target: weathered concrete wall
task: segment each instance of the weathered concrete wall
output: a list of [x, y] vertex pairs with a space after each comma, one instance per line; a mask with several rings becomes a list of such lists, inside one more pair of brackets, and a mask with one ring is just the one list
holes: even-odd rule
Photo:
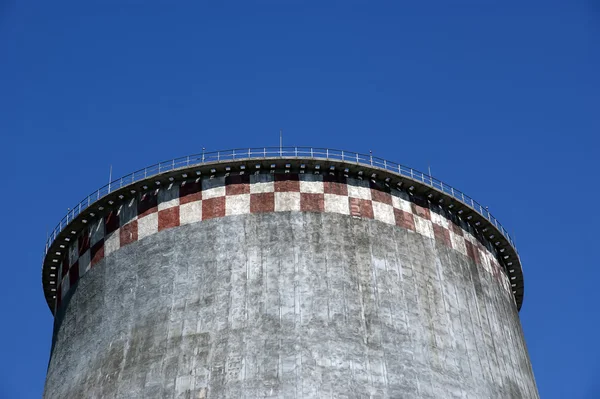
[[339, 214], [296, 211], [233, 215], [166, 229], [131, 242], [105, 256], [69, 289], [56, 315], [54, 342], [45, 391], [45, 398], [115, 397], [250, 398], [259, 397], [304, 398], [318, 397], [443, 398], [538, 398], [514, 299], [493, 273], [488, 273], [469, 256], [437, 240], [407, 228], [371, 219]]

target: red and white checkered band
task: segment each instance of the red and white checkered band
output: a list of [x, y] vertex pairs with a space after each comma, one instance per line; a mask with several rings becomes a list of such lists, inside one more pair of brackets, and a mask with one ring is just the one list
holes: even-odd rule
[[372, 219], [409, 230], [434, 240], [463, 254], [482, 266], [484, 270], [497, 278], [503, 288], [510, 293], [511, 287], [507, 276], [501, 272], [500, 265], [490, 246], [466, 224], [440, 207], [418, 199], [404, 192], [372, 181], [317, 174], [254, 174], [189, 180], [180, 184], [174, 183], [141, 193], [135, 198], [129, 199], [105, 213], [103, 217], [90, 223], [88, 227], [70, 246], [61, 264], [59, 273], [61, 277], [57, 297], [57, 309], [61, 300], [78, 279], [105, 257], [131, 243], [164, 230], [187, 224], [234, 215], [274, 212], [321, 212], [342, 214], [355, 218]]

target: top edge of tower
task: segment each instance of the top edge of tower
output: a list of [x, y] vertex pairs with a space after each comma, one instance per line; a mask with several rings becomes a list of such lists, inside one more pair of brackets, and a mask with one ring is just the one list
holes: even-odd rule
[[513, 239], [507, 231], [487, 209], [469, 196], [436, 178], [415, 169], [368, 154], [363, 154], [349, 151], [310, 147], [265, 147], [261, 148], [237, 149], [208, 152], [177, 158], [152, 165], [114, 180], [89, 195], [69, 210], [47, 239], [43, 256], [42, 283], [46, 300], [52, 311], [58, 284], [57, 272], [58, 258], [64, 256], [65, 245], [82, 230], [95, 214], [150, 186], [157, 186], [164, 182], [182, 181], [193, 177], [221, 175], [231, 173], [264, 171], [283, 172], [297, 170], [313, 173], [326, 173], [339, 172], [361, 178], [379, 180], [392, 187], [398, 187], [412, 194], [421, 195], [429, 201], [438, 203], [454, 213], [468, 224], [482, 231], [498, 250], [498, 259], [508, 274], [518, 310], [523, 304], [524, 289], [522, 265]]

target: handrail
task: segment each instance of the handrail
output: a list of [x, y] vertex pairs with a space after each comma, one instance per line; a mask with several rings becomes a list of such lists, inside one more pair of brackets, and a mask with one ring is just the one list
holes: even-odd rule
[[149, 166], [114, 180], [90, 194], [75, 206], [71, 208], [49, 235], [45, 247], [44, 256], [46, 255], [51, 245], [68, 224], [94, 203], [109, 194], [135, 182], [163, 173], [185, 167], [233, 160], [237, 161], [246, 160], [272, 158], [301, 158], [334, 160], [372, 167], [377, 167], [411, 179], [438, 190], [469, 206], [496, 227], [511, 245], [518, 254], [515, 243], [506, 230], [487, 208], [462, 192], [431, 176], [412, 168], [374, 156], [342, 150], [308, 147], [261, 147], [208, 152], [176, 158]]

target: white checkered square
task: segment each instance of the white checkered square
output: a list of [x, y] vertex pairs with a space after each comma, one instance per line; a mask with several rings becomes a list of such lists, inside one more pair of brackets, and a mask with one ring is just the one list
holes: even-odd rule
[[250, 213], [250, 194], [242, 194], [238, 195], [231, 195], [226, 197], [225, 213], [227, 216], [231, 215], [235, 215], [246, 214]]
[[403, 197], [392, 194], [392, 204], [394, 208], [407, 212], [412, 214], [413, 213], [412, 209], [411, 202], [404, 198]]
[[324, 192], [324, 187], [322, 175], [308, 174], [302, 174], [299, 176], [300, 184], [300, 193], [323, 194]]
[[375, 201], [373, 201], [372, 204], [373, 209], [374, 219], [388, 224], [394, 225], [396, 224], [395, 219], [393, 207], [390, 205]]
[[250, 176], [250, 194], [261, 193], [270, 193], [274, 192], [274, 179], [273, 175], [269, 174], [256, 174]]
[[511, 291], [511, 284], [509, 279], [507, 275], [503, 273], [501, 273], [501, 280], [504, 290], [510, 293]]
[[490, 269], [491, 269], [493, 274], [498, 271], [499, 268], [500, 270], [500, 263], [499, 265], [498, 260], [492, 253], [488, 252], [487, 252], [487, 256], [490, 264]]
[[465, 242], [464, 237], [459, 235], [455, 233], [450, 229], [448, 230], [449, 232], [451, 241], [453, 249], [457, 250], [458, 251], [464, 255], [467, 255], [466, 245]]
[[120, 229], [117, 229], [117, 230], [107, 236], [106, 236], [104, 244], [104, 255], [107, 256], [113, 252], [114, 252], [120, 248]]
[[179, 186], [172, 183], [169, 186], [161, 188], [158, 193], [158, 211], [168, 209], [179, 205]]
[[431, 215], [431, 219], [432, 223], [434, 223], [446, 229], [450, 228], [449, 227], [448, 220], [443, 216], [435, 212], [431, 211], [430, 213]]
[[479, 252], [481, 263], [485, 271], [489, 273], [490, 274], [492, 274], [492, 269], [488, 255], [488, 251], [484, 250]]
[[466, 231], [464, 231], [464, 236], [465, 240], [473, 244], [473, 245], [477, 245], [477, 239], [470, 233]]
[[142, 240], [141, 239], [158, 232], [158, 212], [153, 213], [148, 215], [142, 218], [138, 219], [138, 240]]
[[348, 196], [354, 198], [366, 200], [372, 200], [371, 191], [370, 185], [368, 181], [348, 178], [347, 180]]
[[324, 194], [324, 206], [325, 212], [336, 213], [347, 215], [351, 214], [350, 213], [348, 196], [346, 196], [331, 194]]
[[[434, 238], [434, 233], [432, 223], [430, 220], [428, 220], [416, 215], [414, 215], [415, 228], [416, 232], [420, 234], [429, 238]], [[463, 244], [464, 246], [464, 241]]]
[[69, 260], [69, 265], [73, 265], [77, 261], [79, 257], [78, 244], [78, 240], [73, 240], [72, 244], [69, 247], [69, 254], [68, 252]]
[[90, 250], [86, 250], [79, 259], [79, 276], [80, 278], [90, 269], [91, 265]]
[[226, 191], [225, 184], [225, 177], [218, 177], [214, 178], [202, 179], [202, 199], [209, 199], [218, 197], [225, 196]]
[[[196, 201], [184, 204], [179, 206], [180, 212], [180, 225], [187, 224], [198, 222], [202, 220], [202, 200]], [[139, 229], [139, 223], [138, 225], [138, 231]]]
[[299, 192], [275, 192], [275, 212], [288, 211], [300, 211], [300, 199], [301, 197]]

